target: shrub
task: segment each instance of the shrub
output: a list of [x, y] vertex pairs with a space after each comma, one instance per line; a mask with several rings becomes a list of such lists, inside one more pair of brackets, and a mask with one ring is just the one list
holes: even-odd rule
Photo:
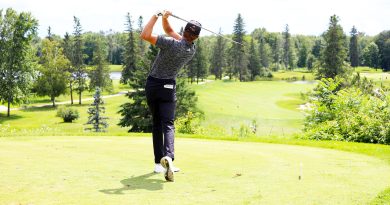
[[190, 134], [194, 134], [198, 132], [199, 130], [199, 117], [197, 116], [193, 113], [189, 111], [188, 111], [185, 116], [181, 117], [178, 118], [175, 123], [176, 129], [177, 129], [179, 133]]
[[65, 108], [63, 107], [58, 109], [57, 114], [56, 116], [59, 117], [63, 118], [64, 122], [70, 122], [70, 123], [79, 118], [79, 114], [77, 110], [72, 108]]
[[[307, 116], [305, 120], [305, 137], [318, 140], [341, 140], [359, 142], [390, 144], [390, 98], [388, 94], [382, 90], [378, 90], [374, 92], [368, 87], [372, 87], [366, 81], [364, 86], [360, 83], [348, 82], [348, 80], [338, 80], [334, 81], [330, 79], [323, 79], [314, 90], [311, 95], [310, 102], [313, 108], [307, 112]], [[349, 87], [341, 86], [341, 82]]]

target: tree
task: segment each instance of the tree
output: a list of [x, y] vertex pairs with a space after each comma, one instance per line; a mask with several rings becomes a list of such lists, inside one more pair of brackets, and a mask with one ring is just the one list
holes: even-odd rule
[[240, 81], [244, 81], [247, 74], [246, 59], [245, 53], [244, 46], [240, 45], [244, 44], [244, 40], [245, 32], [244, 27], [245, 25], [241, 16], [241, 14], [238, 14], [237, 18], [236, 18], [233, 30], [233, 40], [239, 43], [241, 43], [240, 44], [234, 43], [232, 44], [231, 51], [231, 55], [233, 71], [233, 74], [239, 74], [239, 79]]
[[89, 115], [87, 125], [93, 125], [93, 127], [91, 128], [86, 128], [86, 130], [92, 130], [95, 132], [105, 132], [105, 128], [109, 127], [108, 126], [107, 120], [108, 118], [107, 117], [103, 117], [102, 114], [105, 113], [104, 101], [101, 97], [101, 89], [97, 86], [96, 89], [94, 96], [94, 101], [91, 105], [87, 112]]
[[191, 79], [191, 83], [192, 83], [194, 78], [196, 78], [196, 82], [199, 83], [199, 79], [203, 79], [207, 76], [207, 72], [206, 59], [203, 52], [203, 47], [199, 38], [196, 43], [196, 52], [194, 56], [188, 66], [189, 68], [189, 74]]
[[18, 103], [24, 100], [27, 96], [32, 85], [33, 75], [35, 65], [34, 60], [35, 56], [30, 45], [32, 39], [36, 34], [38, 23], [36, 19], [32, 17], [30, 13], [22, 12], [18, 14], [17, 12], [10, 8], [8, 8], [3, 16], [3, 9], [0, 10], [0, 101], [8, 103], [7, 116], [10, 117], [10, 104]]
[[42, 55], [40, 58], [41, 66], [39, 70], [40, 73], [34, 87], [38, 95], [43, 96], [49, 96], [52, 102], [53, 107], [55, 107], [55, 98], [65, 93], [68, 79], [67, 75], [64, 75], [65, 71], [70, 63], [68, 59], [63, 55], [63, 50], [60, 46], [59, 42], [52, 40], [48, 37], [42, 41]]
[[257, 50], [255, 49], [255, 45], [253, 37], [251, 39], [249, 57], [248, 69], [250, 72], [250, 80], [253, 81], [257, 75], [258, 76], [260, 73], [260, 63], [259, 63]]
[[363, 51], [363, 55], [364, 65], [374, 68], [379, 68], [380, 64], [379, 63], [379, 51], [378, 46], [374, 43], [376, 42], [371, 42]]
[[134, 37], [134, 33], [132, 23], [133, 25], [131, 18], [130, 13], [127, 13], [126, 20], [127, 30], [128, 34], [128, 38], [126, 44], [124, 55], [124, 63], [120, 82], [124, 84], [126, 84], [130, 81], [132, 81], [134, 77], [133, 75], [137, 69], [137, 63], [136, 46], [136, 42]]
[[[138, 43], [139, 50], [139, 54], [142, 56], [144, 55], [146, 51], [145, 52], [146, 48], [145, 50], [145, 44], [144, 42], [140, 37]], [[143, 28], [143, 17], [141, 16], [139, 16], [138, 21], [138, 33], [140, 34], [142, 32]]]
[[349, 56], [350, 62], [352, 67], [356, 67], [359, 66], [359, 61], [358, 44], [358, 35], [359, 35], [354, 25], [350, 33], [351, 35], [349, 47]]
[[300, 69], [301, 68], [307, 67], [308, 55], [308, 47], [306, 43], [304, 42], [302, 42], [299, 49], [298, 54], [298, 58], [297, 65]]
[[[267, 44], [265, 39], [264, 34], [259, 36], [259, 54], [260, 58], [259, 64], [260, 62], [260, 67], [267, 68], [269, 67], [271, 59], [270, 60], [271, 53], [271, 49], [269, 45]], [[261, 73], [258, 74], [262, 75]]]
[[291, 70], [295, 67], [295, 62], [294, 64], [295, 59], [292, 42], [291, 35], [289, 32], [289, 28], [288, 24], [287, 24], [283, 33], [284, 44], [283, 45], [283, 62], [285, 67]]
[[75, 69], [75, 78], [76, 90], [78, 91], [79, 97], [79, 104], [81, 104], [81, 96], [83, 91], [87, 89], [86, 80], [86, 71], [84, 63], [83, 49], [82, 28], [80, 22], [78, 18], [74, 16], [74, 33], [73, 52], [72, 64]]
[[69, 63], [67, 68], [66, 71], [68, 79], [66, 80], [69, 82], [69, 86], [71, 101], [72, 106], [73, 104], [73, 86], [75, 78], [75, 70], [73, 66], [72, 67], [72, 62], [74, 62], [73, 57], [73, 49], [72, 40], [69, 34], [66, 31], [62, 45], [63, 49], [63, 52], [65, 56], [71, 63]]
[[103, 48], [104, 44], [102, 40], [104, 36], [100, 36], [95, 40], [96, 42], [95, 43], [96, 47], [94, 48], [93, 55], [94, 56], [93, 61], [93, 69], [89, 72], [89, 76], [90, 80], [89, 89], [92, 90], [97, 87], [102, 90], [105, 89], [111, 92], [113, 89], [112, 81], [110, 78], [110, 70], [108, 65], [105, 59], [106, 55], [106, 50]]
[[346, 42], [346, 37], [341, 26], [339, 24], [339, 17], [335, 15], [330, 17], [330, 21], [328, 30], [323, 34], [323, 37], [325, 42], [325, 46], [321, 55], [320, 61], [320, 65], [317, 69], [316, 77], [320, 79], [321, 78], [334, 78], [338, 75], [344, 75], [347, 73], [348, 69], [344, 62], [347, 56], [346, 47], [345, 48]]
[[388, 31], [384, 31], [377, 35], [376, 38], [375, 42], [378, 47], [379, 51], [380, 60], [381, 68], [385, 71], [390, 71], [390, 30], [386, 30]]
[[223, 68], [224, 68], [226, 64], [225, 59], [225, 49], [226, 43], [224, 39], [221, 35], [221, 28], [219, 31], [220, 36], [217, 37], [217, 40], [213, 48], [211, 60], [210, 72], [215, 75], [215, 78], [221, 80], [222, 78]]

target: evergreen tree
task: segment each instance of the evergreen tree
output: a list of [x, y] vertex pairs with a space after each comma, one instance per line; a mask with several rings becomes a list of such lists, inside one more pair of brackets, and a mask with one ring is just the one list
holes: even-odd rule
[[38, 23], [36, 19], [32, 17], [30, 13], [22, 12], [18, 14], [17, 12], [10, 8], [6, 10], [5, 15], [3, 15], [3, 10], [0, 8], [0, 87], [0, 102], [7, 102], [7, 116], [10, 117], [10, 105], [23, 101], [29, 93], [32, 83], [35, 64], [35, 54], [30, 45], [33, 38], [36, 34]]
[[146, 54], [146, 58], [141, 62], [142, 66], [140, 66], [135, 70], [130, 70], [134, 73], [128, 74], [132, 76], [132, 81], [128, 80], [129, 85], [132, 87], [133, 91], [126, 94], [126, 95], [131, 101], [121, 105], [119, 112], [122, 117], [118, 124], [122, 127], [130, 127], [129, 132], [152, 132], [152, 117], [147, 104], [146, 94], [145, 90], [146, 84], [146, 78], [149, 72], [149, 68], [154, 60], [158, 52], [157, 46], [150, 45], [148, 52]]
[[75, 91], [76, 89], [79, 95], [79, 104], [81, 104], [81, 96], [83, 91], [87, 89], [86, 80], [86, 70], [83, 59], [83, 49], [82, 28], [80, 22], [78, 18], [74, 16], [74, 33], [73, 52], [72, 64], [75, 69], [75, 84], [76, 86]]
[[[141, 63], [141, 65], [133, 75], [135, 80], [130, 81], [130, 85], [134, 90], [133, 92], [129, 92], [127, 95], [131, 101], [121, 105], [120, 113], [122, 117], [118, 125], [122, 127], [130, 127], [129, 132], [152, 132], [152, 118], [151, 114], [147, 105], [146, 94], [144, 89], [146, 85], [146, 77], [149, 72], [149, 68], [153, 62], [158, 52], [157, 46], [150, 45], [149, 49], [147, 53]], [[177, 101], [176, 118], [178, 118], [186, 115], [189, 110], [199, 116], [202, 114], [196, 107], [197, 99], [194, 92], [190, 90], [183, 79], [177, 79], [176, 92], [177, 97]]]
[[[214, 74], [216, 79], [222, 79], [223, 68], [224, 68], [226, 63], [225, 60], [225, 46], [226, 44], [224, 39], [222, 36], [218, 36], [217, 39], [217, 40], [213, 48], [211, 62], [210, 70], [212, 74]], [[221, 30], [220, 28], [219, 34], [222, 34]]]
[[[140, 37], [138, 41], [139, 52], [140, 56], [143, 56], [145, 53], [145, 44], [144, 42]], [[138, 21], [138, 33], [140, 34], [142, 32], [143, 28], [143, 17], [141, 16], [139, 16]]]
[[86, 128], [86, 130], [91, 130], [95, 132], [105, 132], [105, 130], [108, 126], [107, 120], [108, 118], [101, 115], [105, 113], [104, 101], [101, 97], [101, 89], [97, 86], [96, 89], [94, 96], [94, 101], [91, 105], [87, 112], [89, 115], [87, 125], [93, 125], [93, 127], [91, 128]]
[[[65, 34], [62, 46], [63, 48], [63, 52], [68, 61], [73, 62], [74, 62], [73, 57], [73, 51], [72, 40], [69, 34], [66, 31], [66, 34]], [[69, 86], [71, 101], [72, 106], [73, 104], [73, 86], [75, 78], [75, 70], [71, 63], [69, 63], [67, 68], [66, 71], [67, 80], [65, 81], [69, 82]]]
[[136, 51], [137, 53], [136, 46], [136, 42], [134, 36], [134, 32], [132, 24], [133, 24], [130, 14], [131, 13], [127, 13], [126, 20], [126, 21], [128, 36], [125, 48], [124, 55], [124, 63], [120, 82], [124, 84], [126, 84], [133, 80], [134, 80], [134, 73], [136, 72], [137, 68], [137, 56]]
[[346, 47], [346, 37], [341, 26], [339, 24], [339, 19], [336, 15], [330, 16], [330, 22], [328, 30], [323, 34], [323, 37], [325, 42], [325, 46], [322, 53], [320, 61], [320, 65], [317, 70], [316, 77], [320, 79], [323, 78], [334, 78], [338, 75], [344, 75], [349, 71], [344, 62], [347, 56]]
[[311, 54], [315, 57], [313, 58], [319, 59], [321, 55], [321, 51], [322, 45], [321, 39], [316, 39], [314, 43], [314, 46], [312, 47]]
[[291, 70], [294, 68], [294, 59], [293, 46], [291, 38], [291, 34], [289, 32], [289, 28], [288, 24], [287, 24], [283, 33], [284, 42], [283, 47], [283, 62], [285, 67]]
[[244, 40], [245, 32], [244, 27], [245, 25], [243, 19], [239, 13], [236, 19], [233, 30], [233, 40], [240, 43], [242, 44], [232, 43], [231, 54], [231, 55], [233, 70], [233, 74], [237, 74], [239, 75], [239, 79], [240, 81], [244, 81], [246, 77], [247, 73], [246, 58], [245, 53], [244, 46], [240, 45], [244, 44]]
[[359, 61], [358, 44], [358, 34], [357, 30], [354, 25], [350, 33], [351, 35], [349, 47], [349, 56], [350, 62], [352, 67], [356, 67], [359, 66]]
[[255, 49], [255, 45], [253, 37], [251, 39], [249, 57], [248, 69], [250, 72], [250, 80], [252, 81], [256, 79], [254, 78], [260, 74], [260, 63], [259, 63], [257, 50]]
[[103, 42], [102, 40], [103, 36], [101, 36], [96, 39], [95, 45], [96, 43], [96, 46], [93, 52], [94, 59], [93, 60], [93, 64], [94, 64], [93, 68], [89, 73], [90, 83], [89, 87], [91, 91], [92, 90], [98, 86], [101, 90], [105, 89], [111, 92], [113, 89], [112, 81], [110, 78], [110, 70], [108, 65], [105, 59], [106, 55], [105, 56], [106, 52], [103, 48]]
[[60, 43], [52, 39], [51, 41], [49, 37], [42, 41], [42, 54], [40, 58], [41, 65], [39, 71], [40, 73], [34, 87], [38, 95], [43, 96], [48, 95], [52, 102], [53, 107], [55, 107], [55, 98], [65, 93], [67, 85], [68, 78], [65, 71], [70, 63], [68, 59], [64, 56], [62, 47], [60, 49]]

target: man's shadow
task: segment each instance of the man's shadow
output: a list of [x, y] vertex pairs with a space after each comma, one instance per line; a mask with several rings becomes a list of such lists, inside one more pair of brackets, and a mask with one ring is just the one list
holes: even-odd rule
[[132, 190], [143, 189], [151, 191], [161, 190], [163, 187], [163, 183], [166, 183], [166, 181], [159, 179], [150, 179], [148, 178], [157, 174], [153, 172], [151, 173], [150, 173], [135, 177], [134, 176], [130, 177], [132, 178], [124, 179], [120, 181], [123, 186], [123, 187], [115, 189], [110, 189], [98, 190], [106, 194], [125, 194], [122, 192]]

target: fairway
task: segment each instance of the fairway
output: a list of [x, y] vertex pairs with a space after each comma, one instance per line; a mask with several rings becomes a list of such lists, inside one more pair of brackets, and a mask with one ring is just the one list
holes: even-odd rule
[[[176, 138], [176, 165], [182, 169], [175, 177], [175, 183], [166, 182], [161, 174], [153, 174], [152, 139], [142, 137], [108, 137], [86, 136], [84, 137], [34, 137], [0, 138], [0, 204], [157, 204], [330, 204], [367, 204], [390, 184], [390, 166], [384, 161], [364, 155], [327, 149], [298, 146], [255, 143], [186, 139]], [[302, 180], [297, 179], [302, 172]]]
[[[202, 124], [209, 129], [216, 126], [229, 131], [233, 128], [237, 128], [243, 125], [250, 126], [251, 121], [255, 120], [257, 124], [257, 130], [256, 134], [260, 136], [266, 136], [270, 135], [277, 136], [283, 136], [300, 131], [303, 127], [303, 121], [304, 115], [298, 107], [305, 102], [300, 99], [300, 93], [304, 93], [316, 86], [309, 81], [300, 81], [293, 83], [282, 81], [274, 81], [238, 82], [231, 82], [216, 81], [200, 85], [193, 85], [198, 96], [200, 109], [205, 112], [205, 120]], [[210, 131], [209, 135], [214, 134]]]

